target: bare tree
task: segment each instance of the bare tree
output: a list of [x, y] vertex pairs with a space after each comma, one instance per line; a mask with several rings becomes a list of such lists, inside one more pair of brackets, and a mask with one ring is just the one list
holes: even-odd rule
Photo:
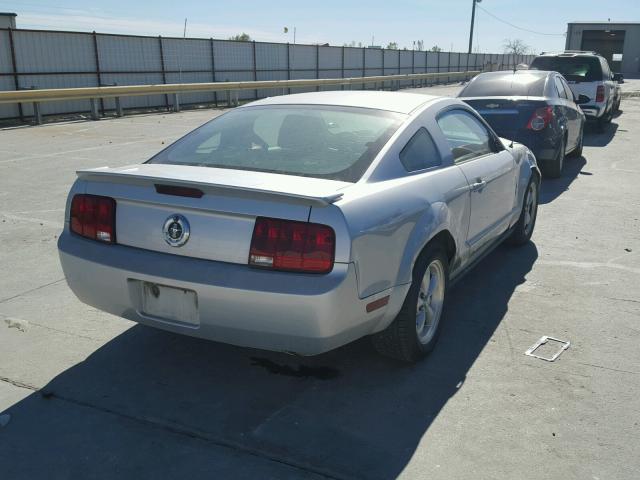
[[251, 37], [247, 34], [243, 32], [243, 33], [229, 37], [229, 40], [242, 41], [247, 41], [245, 42], [251, 41]]
[[524, 43], [521, 39], [505, 39], [503, 43], [504, 52], [508, 54], [519, 55], [525, 55], [529, 53], [531, 49], [528, 45]]
[[415, 42], [415, 47], [414, 49], [418, 51], [423, 51], [424, 49], [424, 41], [422, 40], [418, 40], [416, 41]]

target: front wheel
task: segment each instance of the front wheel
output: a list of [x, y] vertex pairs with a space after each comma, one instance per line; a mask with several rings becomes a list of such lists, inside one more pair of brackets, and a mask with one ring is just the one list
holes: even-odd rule
[[537, 215], [539, 192], [537, 179], [534, 174], [529, 182], [523, 201], [523, 206], [520, 217], [507, 241], [510, 245], [518, 246], [526, 244], [531, 238], [535, 225]]
[[387, 356], [412, 363], [427, 354], [434, 348], [441, 329], [441, 320], [448, 281], [448, 260], [446, 254], [439, 245], [429, 245], [420, 256], [414, 268], [411, 285], [401, 309], [394, 321], [384, 330], [372, 336], [373, 344], [377, 351]]

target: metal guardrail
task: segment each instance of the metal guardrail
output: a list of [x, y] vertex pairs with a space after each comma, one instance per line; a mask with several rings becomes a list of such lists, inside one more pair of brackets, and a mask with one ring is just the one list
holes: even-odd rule
[[[399, 89], [401, 82], [410, 81], [447, 78], [453, 80], [461, 78], [467, 78], [482, 72], [478, 71], [451, 72], [430, 73], [341, 78], [251, 81], [197, 83], [165, 84], [87, 87], [51, 89], [37, 89], [9, 91], [0, 91], [0, 104], [17, 103], [33, 103], [36, 123], [41, 124], [42, 120], [38, 104], [42, 102], [89, 99], [91, 103], [91, 115], [95, 120], [99, 117], [96, 100], [104, 98], [115, 98], [118, 105], [120, 97], [165, 94], [173, 94], [173, 111], [180, 111], [180, 106], [178, 94], [183, 93], [228, 91], [228, 104], [232, 104], [230, 92], [242, 90], [273, 89], [283, 89], [312, 87], [335, 86], [349, 86], [376, 83], [380, 83], [382, 87], [390, 83], [396, 84]], [[121, 108], [116, 108], [117, 115], [121, 116], [123, 112]], [[237, 106], [238, 101], [236, 96], [235, 102]]]

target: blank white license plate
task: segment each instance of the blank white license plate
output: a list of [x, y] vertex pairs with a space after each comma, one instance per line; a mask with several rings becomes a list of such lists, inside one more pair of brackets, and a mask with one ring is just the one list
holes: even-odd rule
[[197, 302], [197, 296], [195, 291], [185, 289], [166, 286], [148, 282], [142, 282], [141, 301], [141, 309], [143, 314], [165, 320], [178, 323], [183, 323], [191, 325], [199, 325]]

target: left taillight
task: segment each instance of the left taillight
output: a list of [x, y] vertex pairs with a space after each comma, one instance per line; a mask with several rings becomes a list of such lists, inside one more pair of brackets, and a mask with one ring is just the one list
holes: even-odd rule
[[605, 101], [605, 88], [602, 84], [597, 86], [596, 97], [596, 103], [600, 103]]
[[326, 225], [272, 218], [258, 217], [255, 223], [250, 250], [249, 265], [256, 267], [278, 270], [306, 273], [327, 273], [332, 270], [335, 256], [335, 233], [333, 229]]
[[115, 243], [115, 221], [116, 203], [113, 198], [102, 196], [83, 194], [79, 194], [74, 196], [71, 203], [70, 216], [70, 227], [72, 232], [90, 239], [106, 243]]

